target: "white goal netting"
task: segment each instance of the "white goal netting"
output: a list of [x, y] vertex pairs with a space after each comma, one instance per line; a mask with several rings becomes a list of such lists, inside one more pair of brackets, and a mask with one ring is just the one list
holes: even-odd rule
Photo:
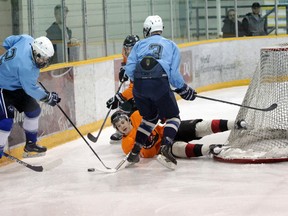
[[228, 145], [232, 147], [222, 151], [215, 159], [220, 161], [242, 163], [266, 163], [273, 162], [288, 161], [288, 44], [275, 47], [269, 47], [261, 49], [260, 63], [255, 72], [242, 103], [242, 105], [260, 108], [268, 108], [272, 103], [277, 103], [277, 108], [271, 111], [259, 111], [240, 107], [236, 120], [245, 120], [247, 124], [247, 129], [233, 129], [228, 138]]

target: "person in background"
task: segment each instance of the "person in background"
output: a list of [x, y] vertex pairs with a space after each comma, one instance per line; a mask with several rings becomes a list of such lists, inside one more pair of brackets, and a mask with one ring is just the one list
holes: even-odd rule
[[177, 89], [173, 90], [186, 100], [194, 100], [196, 92], [184, 82], [184, 79], [179, 70], [180, 60], [180, 50], [174, 42], [163, 37], [162, 35], [164, 27], [161, 16], [156, 15], [147, 17], [143, 25], [143, 31], [144, 39], [135, 44], [129, 56], [125, 69], [125, 73], [133, 83], [133, 94], [136, 105], [143, 117], [140, 125], [138, 128], [134, 146], [126, 160], [131, 163], [136, 163], [140, 161], [139, 153], [159, 120], [165, 120], [166, 122], [164, 129], [162, 143], [160, 152], [163, 160], [159, 160], [165, 166], [176, 166], [177, 162], [171, 151], [174, 138], [177, 133], [180, 123], [179, 110], [174, 93], [170, 88], [170, 84]]
[[246, 14], [242, 21], [243, 28], [244, 30], [244, 34], [247, 36], [258, 36], [267, 35], [267, 19], [262, 17], [261, 14], [261, 6], [258, 2], [254, 2], [251, 7], [252, 7], [252, 13], [250, 13]]
[[[133, 86], [133, 82], [130, 82], [128, 88], [121, 93], [117, 93], [114, 97], [110, 98], [106, 103], [106, 105], [109, 110], [110, 106], [112, 110], [118, 108], [128, 113], [130, 113], [136, 110], [137, 109], [133, 98], [133, 94], [132, 92]], [[138, 35], [132, 35], [128, 34], [124, 40], [122, 50], [122, 57], [123, 57], [119, 74], [119, 80], [120, 82], [124, 82], [128, 80], [128, 78], [125, 74], [125, 70], [123, 67], [126, 65], [127, 59], [133, 47], [140, 39]], [[110, 144], [114, 144], [120, 142], [122, 138], [122, 134], [118, 132], [115, 133], [110, 136]]]
[[[234, 120], [215, 119], [211, 120], [195, 119], [191, 120], [185, 120], [180, 122], [179, 130], [177, 132], [173, 143], [171, 153], [178, 158], [186, 158], [203, 156], [208, 155], [211, 153], [215, 155], [219, 154], [223, 145], [217, 144], [204, 145], [195, 143], [195, 141], [200, 139], [208, 135], [233, 129], [246, 129], [246, 122], [243, 120], [237, 122], [236, 124]], [[119, 131], [119, 133], [123, 134], [122, 141], [122, 150], [126, 155], [134, 148], [137, 130], [141, 123], [142, 118], [138, 110], [129, 115], [120, 110], [114, 113], [111, 117], [111, 122], [114, 128]], [[151, 158], [159, 154], [162, 141], [164, 137], [164, 125], [158, 124], [153, 130], [140, 152], [140, 156], [144, 158]]]
[[47, 92], [40, 87], [37, 83], [40, 72], [40, 69], [48, 66], [54, 53], [53, 45], [47, 37], [43, 36], [35, 39], [28, 35], [13, 35], [6, 38], [3, 43], [3, 47], [7, 50], [4, 54], [0, 56], [0, 158], [2, 157], [4, 149], [13, 126], [14, 110], [16, 109], [19, 113], [24, 112], [23, 128], [26, 136], [26, 143], [24, 149], [24, 157], [28, 157], [37, 154], [44, 154], [48, 148], [37, 144], [37, 135], [41, 110], [37, 100], [47, 103], [48, 105], [55, 106], [61, 100], [56, 92]]
[[[64, 61], [63, 56], [62, 50], [58, 50], [62, 47], [58, 45], [63, 45], [63, 38], [62, 33], [63, 27], [62, 10], [62, 6], [59, 4], [54, 7], [54, 11], [55, 21], [51, 25], [46, 31], [46, 36], [52, 41], [55, 52], [55, 54], [53, 58], [51, 63], [57, 63], [62, 62]], [[68, 56], [70, 56], [70, 50], [69, 46], [72, 46], [80, 43], [79, 42], [78, 40], [72, 37], [72, 30], [66, 26], [65, 34], [68, 48]], [[65, 6], [64, 14], [64, 18], [66, 21], [66, 17], [69, 11], [67, 6]]]
[[235, 16], [235, 11], [234, 9], [230, 9], [227, 11], [227, 15], [223, 21], [224, 24], [222, 28], [223, 35], [223, 39], [224, 38], [236, 37], [235, 22], [237, 20], [238, 26], [238, 36], [240, 37], [244, 36], [244, 31], [242, 25], [242, 23], [240, 21], [239, 22]]

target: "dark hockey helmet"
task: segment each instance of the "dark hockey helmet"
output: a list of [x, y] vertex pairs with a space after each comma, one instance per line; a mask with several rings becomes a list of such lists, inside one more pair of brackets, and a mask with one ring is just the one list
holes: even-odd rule
[[120, 110], [116, 111], [116, 112], [112, 114], [111, 119], [111, 124], [112, 124], [114, 128], [118, 130], [116, 126], [116, 125], [119, 121], [123, 119], [127, 121], [130, 121], [130, 119], [126, 112], [122, 111], [123, 110]]
[[133, 47], [140, 39], [138, 35], [128, 35], [125, 39], [123, 43], [123, 47]]

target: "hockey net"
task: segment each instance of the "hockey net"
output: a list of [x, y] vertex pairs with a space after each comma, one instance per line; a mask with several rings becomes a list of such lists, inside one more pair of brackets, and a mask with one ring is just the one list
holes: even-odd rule
[[262, 48], [260, 54], [260, 62], [254, 74], [243, 101], [242, 105], [262, 108], [269, 107], [272, 103], [277, 103], [277, 108], [271, 111], [264, 112], [241, 107], [235, 121], [245, 120], [247, 124], [247, 129], [233, 129], [228, 138], [227, 145], [231, 147], [224, 150], [218, 155], [213, 158], [219, 161], [237, 163], [266, 163], [288, 161], [288, 44], [272, 47]]

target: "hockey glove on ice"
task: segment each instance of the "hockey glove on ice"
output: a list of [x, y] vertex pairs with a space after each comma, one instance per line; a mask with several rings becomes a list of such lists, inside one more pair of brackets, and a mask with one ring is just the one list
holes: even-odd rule
[[127, 81], [128, 80], [128, 76], [125, 74], [125, 70], [122, 66], [120, 69], [119, 75], [119, 79], [121, 83]]
[[186, 84], [184, 84], [184, 86], [182, 88], [176, 89], [175, 90], [176, 93], [180, 95], [183, 99], [187, 100], [191, 100], [191, 101], [195, 99], [196, 97], [197, 92], [190, 87]]
[[4, 153], [4, 146], [0, 146], [0, 159], [1, 159]]
[[51, 106], [55, 106], [57, 104], [61, 101], [61, 99], [58, 95], [57, 93], [53, 92], [48, 92], [47, 96], [45, 98], [41, 99], [41, 101], [46, 103]]
[[140, 144], [135, 143], [134, 147], [133, 148], [129, 154], [127, 158], [127, 161], [131, 163], [138, 163], [140, 161], [140, 157], [139, 155], [141, 148], [142, 148]]
[[110, 108], [110, 106], [112, 110], [117, 108], [118, 106], [123, 104], [126, 101], [125, 98], [124, 99], [121, 93], [117, 93], [114, 97], [110, 98], [106, 103], [107, 108]]

